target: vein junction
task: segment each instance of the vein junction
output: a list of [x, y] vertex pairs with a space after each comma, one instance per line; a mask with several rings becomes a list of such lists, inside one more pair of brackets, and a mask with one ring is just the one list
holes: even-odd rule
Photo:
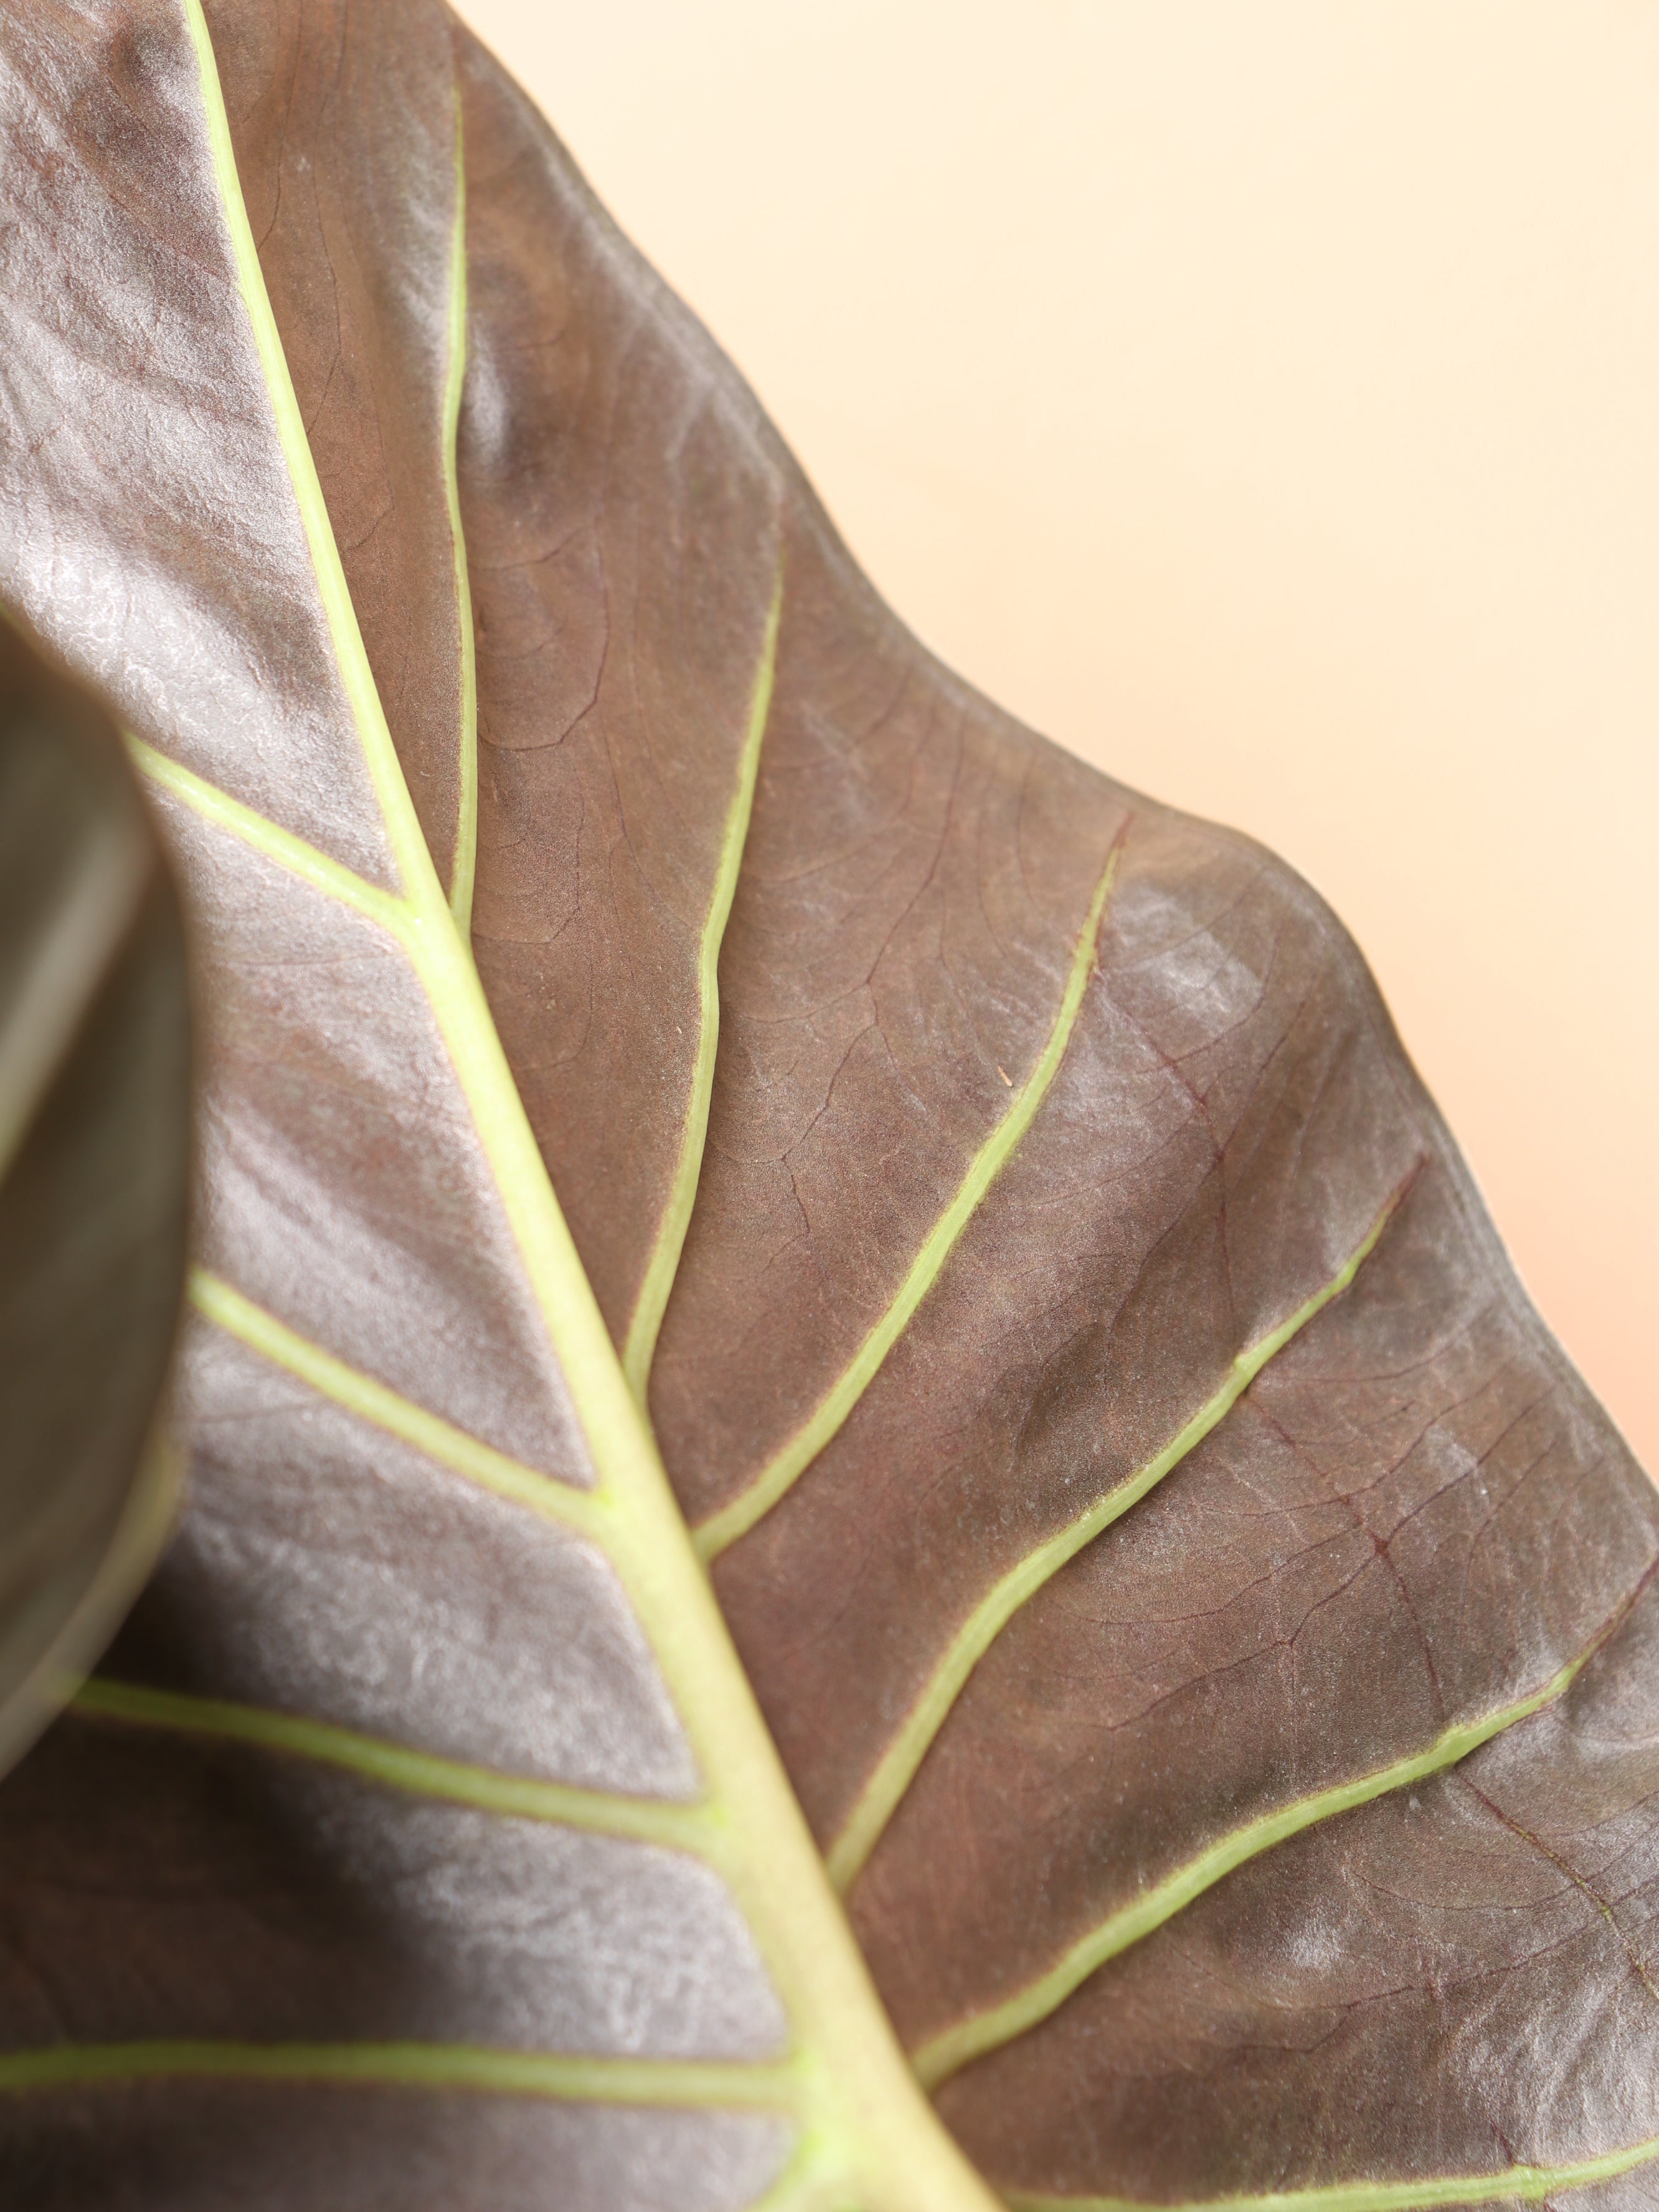
[[[95, 1678], [75, 1701], [89, 1716], [201, 1735], [332, 1765], [376, 1783], [512, 1817], [544, 1820], [692, 1853], [722, 1869], [731, 1856], [730, 1823], [711, 1806], [672, 1804], [582, 1790], [440, 1757], [311, 1718]], [[1006, 1999], [933, 2037], [909, 2054], [919, 2081], [932, 2091], [967, 2064], [1042, 2023], [1098, 1968], [1157, 1929], [1234, 1869], [1308, 1827], [1452, 1765], [1494, 1735], [1562, 1695], [1590, 1655], [1586, 1651], [1530, 1697], [1446, 1731], [1429, 1747], [1362, 1776], [1286, 1804], [1226, 1834], [1087, 1931], [1048, 1970]], [[1206, 1436], [1273, 1356], [1353, 1280], [1400, 1202], [1396, 1194], [1342, 1269], [1285, 1322], [1236, 1358], [1226, 1381], [1157, 1457], [1003, 1578], [959, 1632], [879, 1770], [886, 1786], [878, 1802], [872, 1787], [860, 1804], [881, 1802], [890, 1814], [978, 1659], [1019, 1606], [1085, 1545], [1131, 1508]], [[304, 1340], [215, 1276], [196, 1270], [190, 1295], [202, 1315], [347, 1410], [403, 1438], [467, 1480], [577, 1528], [592, 1523], [593, 1499], [493, 1450]], [[862, 1832], [850, 1821], [842, 1836], [879, 1833], [866, 1814]], [[845, 1886], [846, 1850], [830, 1869]]]
[[599, 1498], [511, 1458], [304, 1338], [209, 1270], [193, 1268], [189, 1285], [190, 1301], [206, 1319], [339, 1407], [405, 1442], [449, 1471], [542, 1515], [602, 1540], [608, 1516]]
[[1115, 845], [1098, 878], [1074, 951], [1054, 1024], [1036, 1063], [970, 1164], [957, 1192], [921, 1247], [894, 1297], [805, 1423], [771, 1457], [744, 1490], [693, 1532], [698, 1555], [709, 1563], [756, 1525], [782, 1498], [838, 1432], [935, 1281], [986, 1194], [1026, 1133], [1060, 1066], [1095, 964], [1101, 922], [1115, 872], [1119, 848]]
[[[579, 2058], [422, 2045], [254, 2045], [181, 2041], [104, 2046], [68, 2045], [0, 2057], [0, 2091], [170, 2074], [228, 2074], [263, 2079], [372, 2080], [416, 2087], [462, 2086], [606, 2101], [743, 2105], [794, 2101], [808, 2121], [823, 2112], [822, 2075], [797, 2062], [768, 2069], [732, 2064]], [[509, 1816], [543, 1819], [693, 1853], [715, 1866], [745, 1906], [753, 1887], [753, 1850], [720, 1793], [689, 1807], [580, 1790], [445, 1759], [302, 1717], [98, 1679], [85, 1684], [75, 1702], [88, 1716], [220, 1738], [337, 1766], [384, 1784]], [[597, 1541], [619, 1572], [669, 1680], [675, 1681], [674, 1637], [663, 1635], [662, 1600], [654, 1602], [626, 1500], [606, 1480], [586, 1491], [511, 1458], [302, 1336], [218, 1275], [198, 1267], [190, 1278], [189, 1299], [204, 1318], [345, 1410], [398, 1437], [453, 1474]], [[185, 806], [392, 936], [424, 977], [431, 957], [428, 921], [412, 898], [386, 892], [140, 741], [128, 738], [136, 767]]]

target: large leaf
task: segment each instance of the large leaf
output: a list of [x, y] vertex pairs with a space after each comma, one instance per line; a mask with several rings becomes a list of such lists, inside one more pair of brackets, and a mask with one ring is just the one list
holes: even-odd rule
[[176, 898], [116, 735], [91, 701], [51, 669], [14, 629], [0, 626], [0, 1769], [12, 1763], [96, 1656], [155, 1563], [175, 1504], [175, 1459], [154, 1418], [184, 1289], [191, 1054], [183, 933]]
[[1365, 2209], [1543, 2197], [1629, 2212], [1659, 2176], [1658, 1503], [1528, 1308], [1353, 950], [1313, 895], [1260, 850], [1116, 788], [1014, 726], [933, 665], [871, 596], [739, 380], [609, 226], [544, 125], [436, 0], [9, 2], [4, 28], [8, 591], [129, 723], [201, 917], [210, 1039], [189, 1400], [194, 1502], [112, 1662], [0, 1796], [0, 2134], [14, 2201], [33, 2208], [717, 2207], [945, 2212], [973, 2206], [1240, 2199]]

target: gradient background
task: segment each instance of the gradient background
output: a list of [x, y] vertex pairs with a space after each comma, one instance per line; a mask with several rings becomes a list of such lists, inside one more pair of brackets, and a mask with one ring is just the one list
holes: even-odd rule
[[1659, 1207], [1650, 1139], [1659, 1104], [1659, 4], [1532, 0], [459, 0], [462, 11], [542, 105], [623, 228], [709, 325], [757, 388], [876, 584], [931, 647], [1009, 709], [1134, 786], [1261, 837], [1319, 885], [1368, 952], [1410, 1051], [1449, 1116], [1532, 1293], [1650, 1468], [1659, 1468], [1659, 1362], [1650, 1342]]

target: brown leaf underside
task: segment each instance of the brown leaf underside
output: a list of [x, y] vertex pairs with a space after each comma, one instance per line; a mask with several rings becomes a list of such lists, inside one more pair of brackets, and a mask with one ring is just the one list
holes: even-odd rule
[[[700, 1182], [650, 1381], [650, 1414], [688, 1518], [706, 1523], [779, 1460], [868, 1338], [1028, 1080], [1036, 1113], [849, 1413], [787, 1494], [714, 1562], [715, 1587], [808, 1818], [831, 1848], [961, 1629], [1008, 1574], [1146, 1470], [1160, 1479], [1009, 1610], [848, 1889], [849, 1917], [906, 2047], [926, 2051], [1006, 2004], [1216, 1846], [1350, 1784], [1372, 1794], [1224, 1872], [939, 2087], [941, 2116], [999, 2187], [1166, 2201], [1571, 2165], [1659, 2136], [1659, 1512], [1650, 1489], [1527, 1304], [1354, 951], [1314, 895], [1258, 848], [1125, 792], [1023, 731], [936, 666], [871, 594], [735, 373], [612, 228], [525, 100], [439, 5], [217, 0], [207, 9], [252, 230], [374, 676], [442, 882], [465, 860], [463, 632], [443, 465], [459, 128], [470, 319], [457, 477], [477, 640], [477, 963], [546, 1164], [619, 1347], [669, 1209], [696, 1070], [699, 959], [775, 594], [782, 611], [751, 822], [719, 960], [720, 1041]], [[765, 1966], [715, 1873], [682, 1854], [386, 1786], [325, 1762], [83, 1712], [58, 1726], [0, 1799], [0, 2045], [401, 2042], [750, 2062], [787, 2039]], [[396, 879], [343, 705], [235, 289], [177, 0], [99, 10], [37, 0], [0, 10], [6, 144], [4, 592], [155, 749], [377, 885]], [[647, 1640], [600, 1555], [204, 1318], [187, 1358], [193, 1500], [178, 1542], [108, 1666], [121, 1680], [332, 1723], [474, 1768], [671, 1802], [695, 1796], [697, 1770]], [[382, 930], [171, 799], [212, 1019], [199, 1242], [203, 1264], [298, 1337], [529, 1468], [586, 1482], [586, 1456], [433, 1020]], [[787, 2148], [777, 2121], [748, 2114], [200, 2079], [33, 2090], [0, 2104], [0, 2148], [29, 2207], [135, 2206], [739, 2206], [765, 2189]], [[1650, 2168], [1575, 2195], [1592, 2212], [1654, 2202]], [[1440, 1773], [1389, 1775], [1505, 1717], [1490, 1741]], [[1042, 1071], [1079, 957], [1088, 980], [1051, 1082]], [[1237, 1396], [1237, 1361], [1322, 1298]], [[1168, 1470], [1159, 1456], [1206, 1407], [1223, 1414]]]

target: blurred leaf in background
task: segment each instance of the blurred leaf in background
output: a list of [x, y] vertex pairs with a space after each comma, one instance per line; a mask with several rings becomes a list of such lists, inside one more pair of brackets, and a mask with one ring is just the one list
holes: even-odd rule
[[86, 695], [49, 668], [17, 632], [0, 627], [0, 1764], [15, 1759], [101, 1648], [155, 1559], [171, 1515], [171, 1458], [155, 1419], [182, 1292], [189, 1160], [190, 1024], [180, 907], [112, 724]]

